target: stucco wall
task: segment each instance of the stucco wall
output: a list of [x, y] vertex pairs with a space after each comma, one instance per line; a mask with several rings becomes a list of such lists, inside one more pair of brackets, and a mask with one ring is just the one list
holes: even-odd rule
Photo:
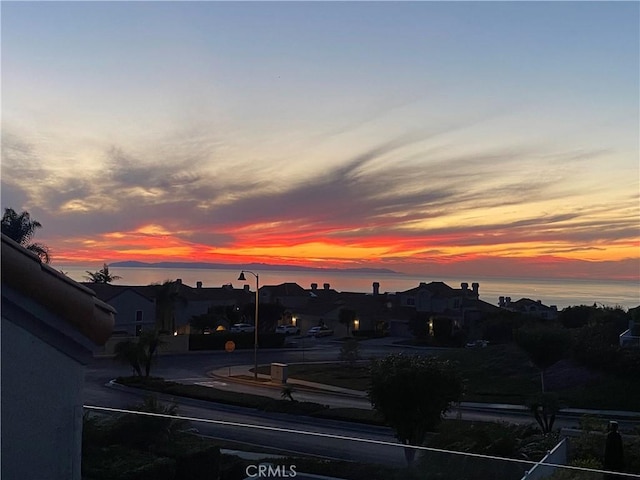
[[83, 367], [76, 361], [33, 336], [23, 329], [3, 317], [2, 322], [1, 357], [2, 374], [1, 378], [2, 462], [2, 479], [80, 480], [80, 456], [81, 448]]
[[132, 290], [125, 290], [120, 294], [107, 301], [116, 311], [114, 331], [125, 331], [130, 335], [134, 336], [136, 332], [136, 311], [141, 310], [143, 314], [141, 325], [144, 330], [155, 328], [155, 303], [151, 300], [144, 297]]

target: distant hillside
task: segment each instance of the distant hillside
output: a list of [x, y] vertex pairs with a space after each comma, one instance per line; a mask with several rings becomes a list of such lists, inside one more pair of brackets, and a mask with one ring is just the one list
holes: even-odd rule
[[123, 261], [108, 264], [111, 267], [136, 268], [158, 268], [205, 269], [231, 269], [289, 271], [305, 271], [344, 272], [371, 274], [399, 274], [401, 273], [389, 269], [379, 268], [318, 268], [300, 266], [282, 265], [274, 265], [261, 263], [239, 264], [228, 264], [197, 262], [162, 262], [150, 263], [135, 261]]

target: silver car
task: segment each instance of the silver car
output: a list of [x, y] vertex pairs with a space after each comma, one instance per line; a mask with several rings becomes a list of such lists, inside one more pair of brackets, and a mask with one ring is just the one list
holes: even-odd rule
[[318, 338], [324, 336], [331, 336], [334, 334], [333, 330], [325, 326], [315, 326], [317, 327], [313, 327], [308, 331], [307, 336], [312, 336]]
[[230, 331], [236, 333], [243, 332], [247, 332], [251, 333], [255, 331], [255, 327], [253, 325], [245, 323], [238, 323], [231, 326]]
[[276, 333], [282, 333], [286, 335], [298, 335], [300, 334], [300, 330], [296, 325], [290, 324], [286, 324], [288, 325], [280, 325], [276, 327]]

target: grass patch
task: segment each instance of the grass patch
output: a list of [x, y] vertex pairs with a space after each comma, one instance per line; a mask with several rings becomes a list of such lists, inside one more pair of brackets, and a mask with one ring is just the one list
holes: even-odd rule
[[[454, 349], [439, 351], [436, 356], [454, 362], [458, 367], [465, 382], [465, 395], [463, 401], [491, 403], [526, 404], [528, 399], [540, 392], [540, 374], [538, 369], [531, 364], [526, 354], [512, 343], [472, 349]], [[566, 407], [638, 411], [637, 400], [640, 396], [640, 383], [629, 377], [601, 373], [596, 380], [592, 380], [579, 387], [564, 388], [552, 390], [559, 395], [562, 404]], [[351, 368], [337, 362], [326, 364], [289, 365], [289, 377], [292, 378], [363, 391], [368, 389], [370, 380], [368, 365], [358, 365]], [[264, 367], [264, 373], [269, 373], [269, 367]]]
[[[288, 377], [292, 378], [355, 390], [365, 391], [369, 386], [370, 377], [368, 364], [364, 365], [357, 365], [350, 367], [342, 363], [330, 363], [326, 364], [290, 364], [288, 367]], [[271, 368], [270, 367], [259, 367], [259, 373], [269, 374]]]
[[118, 377], [115, 382], [123, 385], [160, 393], [232, 405], [260, 409], [274, 400], [270, 397], [233, 392], [199, 385], [189, 385], [168, 381], [158, 378], [145, 379], [140, 377]]

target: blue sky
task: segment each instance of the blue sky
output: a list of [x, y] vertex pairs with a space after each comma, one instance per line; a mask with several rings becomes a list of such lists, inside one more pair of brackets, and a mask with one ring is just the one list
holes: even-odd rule
[[415, 272], [440, 267], [511, 273], [525, 265], [543, 274], [637, 276], [640, 269], [638, 132], [639, 128], [639, 3], [630, 2], [2, 2], [2, 206], [29, 210], [45, 227], [38, 235], [52, 247], [54, 260], [123, 259], [272, 260], [289, 263], [351, 265], [372, 264]]

